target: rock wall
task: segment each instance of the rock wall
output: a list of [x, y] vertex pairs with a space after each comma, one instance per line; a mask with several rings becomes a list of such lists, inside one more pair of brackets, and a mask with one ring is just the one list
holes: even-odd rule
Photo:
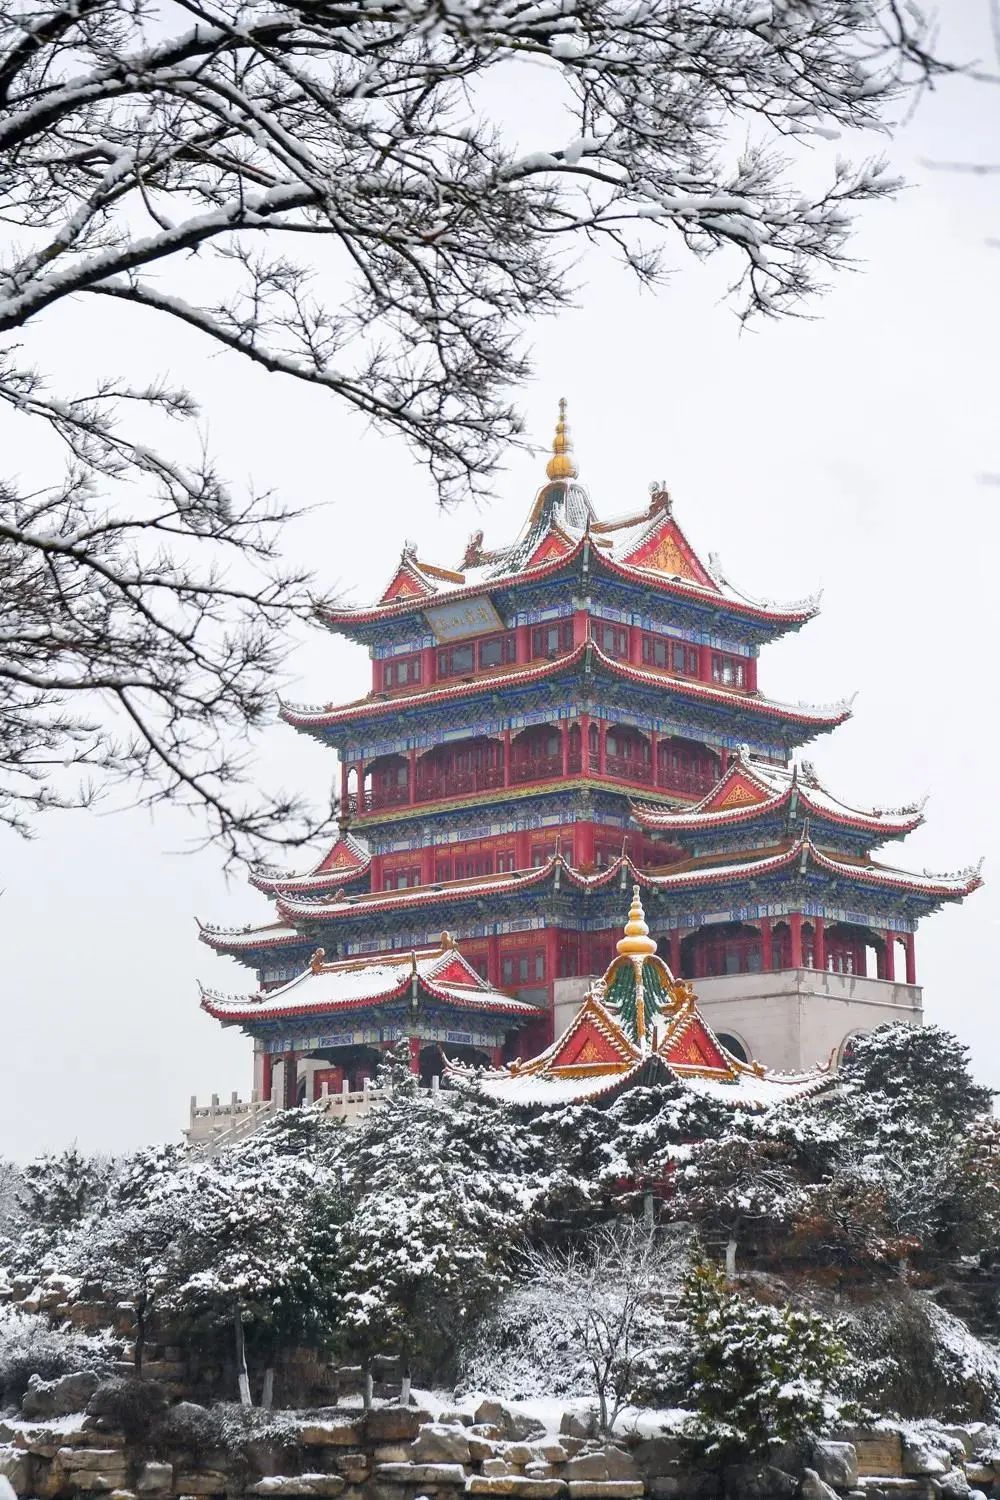
[[[787, 1452], [770, 1466], [750, 1465], [722, 1472], [690, 1469], [675, 1438], [623, 1436], [612, 1442], [595, 1437], [591, 1419], [567, 1412], [558, 1436], [546, 1433], [538, 1422], [497, 1402], [483, 1402], [473, 1417], [455, 1412], [434, 1419], [417, 1409], [384, 1406], [365, 1414], [328, 1409], [310, 1413], [275, 1413], [271, 1430], [239, 1434], [224, 1445], [205, 1447], [205, 1423], [214, 1413], [188, 1403], [172, 1408], [165, 1432], [131, 1440], [114, 1427], [100, 1389], [92, 1394], [87, 1412], [58, 1416], [59, 1406], [87, 1395], [80, 1383], [94, 1377], [69, 1376], [46, 1385], [36, 1382], [24, 1400], [28, 1415], [0, 1422], [0, 1470], [22, 1500], [76, 1500], [105, 1495], [114, 1500], [239, 1500], [243, 1497], [341, 1497], [345, 1500], [459, 1500], [460, 1496], [497, 1496], [520, 1500], [707, 1500], [724, 1495], [745, 1500], [976, 1500], [979, 1494], [1000, 1500], [1000, 1486], [990, 1457], [999, 1434], [986, 1426], [928, 1428], [918, 1436], [891, 1426], [855, 1429], [796, 1453]], [[33, 1420], [30, 1413], [48, 1405], [50, 1416]], [[199, 1437], [186, 1441], [185, 1421]]]

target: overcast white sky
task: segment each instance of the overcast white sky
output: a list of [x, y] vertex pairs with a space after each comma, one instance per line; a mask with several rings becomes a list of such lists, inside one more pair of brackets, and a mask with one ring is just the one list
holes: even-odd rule
[[[759, 685], [774, 697], [824, 703], [858, 690], [854, 720], [805, 751], [836, 793], [868, 805], [893, 805], [930, 792], [926, 825], [888, 857], [912, 869], [952, 870], [986, 854], [988, 882], [997, 880], [998, 487], [982, 477], [1000, 474], [998, 384], [1000, 248], [999, 178], [929, 170], [924, 159], [1000, 162], [1000, 88], [952, 81], [924, 100], [889, 152], [911, 186], [895, 203], [872, 206], [857, 225], [857, 272], [841, 275], [807, 320], [741, 329], [724, 298], [725, 270], [676, 258], [677, 274], [658, 295], [639, 294], [623, 273], [598, 260], [582, 265], [580, 308], [532, 331], [536, 376], [522, 398], [532, 437], [547, 445], [559, 395], [567, 395], [580, 470], [600, 514], [642, 503], [652, 477], [666, 479], [682, 523], [700, 551], [717, 550], [732, 580], [756, 595], [793, 599], [822, 586], [823, 613], [800, 633], [764, 652]], [[227, 883], [213, 852], [181, 853], [192, 829], [176, 817], [51, 814], [31, 844], [0, 832], [6, 1026], [0, 1113], [0, 1152], [20, 1158], [76, 1140], [84, 1148], [116, 1151], [179, 1136], [190, 1096], [250, 1089], [250, 1043], [199, 1012], [197, 978], [227, 990], [252, 990], [252, 975], [197, 943], [195, 916], [230, 924], [268, 919], [268, 904], [238, 877]], [[194, 381], [211, 414], [210, 441], [231, 473], [318, 507], [288, 534], [288, 554], [309, 559], [323, 579], [359, 601], [379, 594], [407, 536], [420, 540], [422, 555], [447, 563], [459, 558], [469, 532], [483, 525], [489, 543], [517, 531], [542, 474], [542, 459], [514, 455], [491, 509], [438, 512], [426, 478], [402, 446], [370, 432], [325, 395], [256, 373], [186, 334], [145, 325], [165, 369]], [[953, 1028], [971, 1047], [982, 1080], [1000, 1086], [996, 1020], [997, 886], [993, 884], [923, 924], [916, 951], [928, 1018]], [[317, 632], [295, 655], [293, 699], [336, 701], [366, 691], [369, 664], [362, 650]], [[116, 309], [101, 320], [83, 309], [53, 332], [65, 368], [85, 368], [96, 339], [104, 358], [136, 341], [136, 326]], [[278, 725], [263, 745], [267, 775], [324, 791], [335, 771], [334, 755]], [[986, 0], [952, 0], [944, 39], [962, 56], [989, 56]], [[524, 99], [524, 145], [550, 146], [533, 135], [532, 99]]]

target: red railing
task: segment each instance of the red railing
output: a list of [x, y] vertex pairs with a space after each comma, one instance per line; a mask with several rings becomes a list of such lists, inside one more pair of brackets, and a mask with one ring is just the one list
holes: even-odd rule
[[[643, 785], [690, 795], [705, 795], [717, 782], [719, 774], [715, 770], [684, 769], [660, 765], [654, 782], [651, 763], [607, 754], [603, 776], [632, 785]], [[504, 788], [503, 766], [486, 766], [466, 770], [448, 771], [421, 777], [416, 785], [415, 804], [422, 804], [455, 796]], [[510, 785], [559, 781], [563, 775], [563, 757], [558, 755], [513, 762], [510, 768]], [[406, 785], [371, 788], [361, 800], [355, 793], [348, 797], [348, 810], [355, 814], [409, 805], [409, 791]], [[567, 774], [578, 775], [583, 771], [584, 756], [579, 751], [568, 754]], [[586, 758], [590, 774], [599, 775], [599, 756], [590, 752]]]

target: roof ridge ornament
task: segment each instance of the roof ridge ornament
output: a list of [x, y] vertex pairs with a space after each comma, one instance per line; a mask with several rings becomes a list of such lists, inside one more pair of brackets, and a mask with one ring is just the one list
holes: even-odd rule
[[650, 936], [641, 899], [640, 888], [637, 883], [632, 889], [632, 903], [622, 939], [617, 942], [616, 950], [619, 955], [643, 958], [656, 953], [657, 941]]
[[552, 446], [552, 455], [546, 466], [547, 478], [552, 481], [578, 478], [578, 469], [572, 457], [572, 445], [566, 420], [566, 398], [559, 398], [559, 414]]

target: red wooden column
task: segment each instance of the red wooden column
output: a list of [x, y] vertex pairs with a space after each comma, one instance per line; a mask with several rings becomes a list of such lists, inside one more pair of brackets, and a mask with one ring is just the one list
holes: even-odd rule
[[434, 862], [435, 858], [435, 850], [433, 845], [425, 845], [420, 852], [421, 884], [425, 886], [433, 882], [435, 874]]
[[573, 616], [573, 634], [572, 639], [573, 647], [576, 648], [584, 644], [588, 638], [589, 632], [589, 618], [586, 610], [575, 610]]
[[675, 979], [679, 978], [681, 973], [681, 935], [679, 929], [672, 929], [669, 934], [669, 950], [670, 956], [669, 965]]
[[408, 798], [410, 807], [416, 804], [417, 762], [417, 752], [416, 748], [412, 748], [408, 753]]
[[598, 727], [599, 731], [598, 746], [598, 773], [602, 776], [606, 775], [606, 740], [607, 726], [603, 721], [599, 721]]
[[798, 969], [802, 967], [802, 915], [798, 913], [789, 914], [790, 940], [790, 964], [793, 969]]
[[745, 659], [745, 684], [748, 691], [756, 692], [758, 684], [758, 660], [756, 656]]
[[906, 984], [911, 985], [917, 984], [915, 960], [915, 936], [913, 932], [905, 934], [905, 962]]
[[522, 870], [530, 867], [530, 831], [522, 830], [515, 833], [515, 856], [516, 868]]
[[427, 686], [433, 685], [436, 677], [435, 666], [435, 659], [436, 653], [434, 647], [426, 647], [421, 652], [421, 679], [422, 685]]
[[818, 970], [826, 971], [825, 919], [817, 915], [813, 920], [814, 931], [813, 952], [813, 967]]
[[553, 986], [558, 974], [558, 944], [559, 934], [557, 928], [547, 928], [545, 932], [546, 968], [546, 982], [550, 997], [554, 994]]
[[412, 1074], [419, 1075], [420, 1071], [420, 1058], [421, 1038], [411, 1035], [408, 1039], [409, 1061], [409, 1069]]
[[365, 770], [365, 764], [363, 759], [359, 759], [356, 763], [357, 779], [357, 812], [360, 814], [366, 811], [366, 801], [364, 788]]
[[503, 786], [506, 788], [510, 786], [511, 760], [511, 730], [508, 728], [503, 731]]
[[527, 624], [515, 627], [516, 663], [525, 663], [531, 659], [530, 628]]
[[629, 629], [629, 660], [632, 665], [642, 666], [642, 630], [641, 626], [631, 625]]
[[593, 822], [577, 822], [574, 827], [575, 849], [575, 863], [579, 866], [595, 864], [595, 827]]
[[561, 725], [562, 776], [564, 780], [568, 778], [569, 772], [569, 746], [570, 742], [569, 731], [569, 720], [564, 720]]
[[501, 984], [500, 938], [496, 933], [487, 937], [487, 981], [496, 988]]
[[273, 1082], [273, 1065], [271, 1053], [263, 1052], [261, 1056], [262, 1067], [261, 1072], [261, 1100], [266, 1101], [272, 1100]]
[[705, 682], [711, 682], [712, 678], [711, 663], [712, 648], [708, 645], [700, 645], [698, 649], [699, 653], [699, 678]]
[[773, 968], [772, 918], [768, 917], [763, 917], [760, 922], [761, 948], [761, 963], [763, 972], [771, 972]]
[[340, 763], [340, 784], [341, 788], [340, 797], [340, 812], [341, 818], [347, 818], [349, 814], [349, 764], [343, 756]]
[[730, 751], [725, 747], [720, 747], [719, 755], [720, 759], [720, 767], [721, 775], [725, 775], [728, 769]]
[[895, 979], [895, 935], [886, 929], [883, 933], [884, 947], [883, 978], [891, 981]]
[[297, 1071], [298, 1055], [295, 1051], [288, 1051], [283, 1054], [282, 1059], [284, 1065], [283, 1072], [283, 1095], [282, 1106], [287, 1109], [295, 1107], [297, 1102], [298, 1069]]
[[657, 731], [651, 729], [650, 734], [650, 784], [655, 786], [657, 779], [657, 763], [658, 755], [659, 735]]

